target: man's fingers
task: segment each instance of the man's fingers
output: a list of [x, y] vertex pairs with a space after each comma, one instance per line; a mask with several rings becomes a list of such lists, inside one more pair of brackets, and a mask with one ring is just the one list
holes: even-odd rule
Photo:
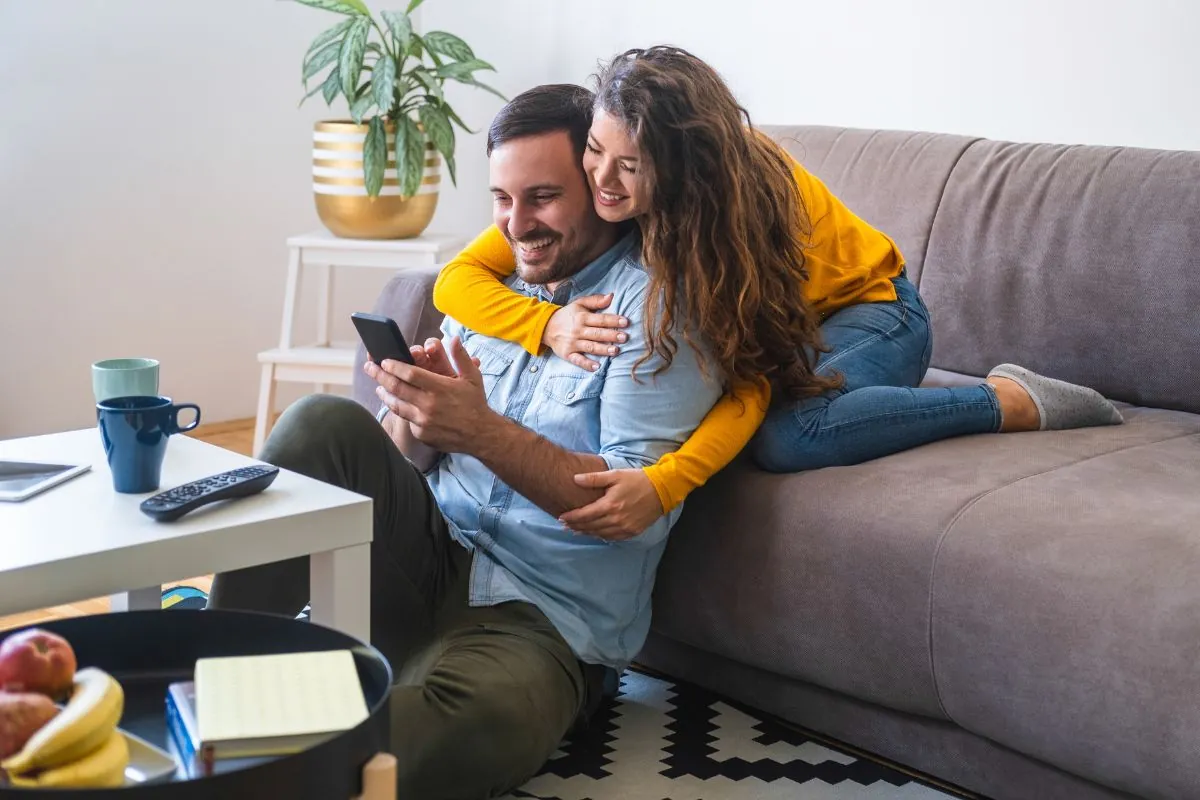
[[446, 379], [428, 370], [399, 361], [386, 360], [380, 365], [384, 372], [403, 382], [421, 389], [428, 390], [436, 388]]
[[429, 369], [429, 364], [430, 360], [424, 348], [420, 346], [412, 346], [410, 349], [410, 353], [413, 358], [415, 364], [423, 369]]
[[473, 383], [481, 384], [482, 382], [478, 366], [465, 347], [459, 337], [451, 337], [448, 348], [450, 357], [459, 376], [465, 378]]
[[377, 388], [377, 394], [383, 399], [384, 395], [396, 398], [403, 402], [411, 404], [417, 402], [424, 393], [420, 389], [393, 378], [389, 381], [385, 383], [381, 383]]
[[379, 387], [377, 390], [377, 394], [390, 411], [408, 422], [419, 425], [423, 425], [425, 421], [424, 416], [420, 409]]

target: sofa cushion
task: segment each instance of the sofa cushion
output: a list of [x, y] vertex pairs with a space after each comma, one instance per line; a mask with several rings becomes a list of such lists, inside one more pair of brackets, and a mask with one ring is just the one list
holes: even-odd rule
[[858, 216], [889, 236], [896, 242], [905, 258], [910, 279], [919, 282], [931, 227], [946, 182], [954, 166], [973, 139], [955, 135], [897, 131], [882, 131], [820, 126], [761, 126], [763, 131], [778, 141], [810, 172], [817, 177]]
[[[932, 582], [932, 654], [938, 692], [947, 716], [968, 730], [1097, 781], [1149, 798], [1200, 797], [1195, 751], [1200, 738], [1200, 506], [1200, 432], [1182, 436], [1183, 426], [1175, 437], [1084, 458], [981, 495], [963, 509], [944, 536]], [[1165, 430], [1169, 412], [1137, 411], [1130, 425]]]
[[[1052, 376], [1091, 386], [1109, 397], [1144, 406], [1200, 411], [1200, 327], [1193, 322], [1200, 303], [1200, 223], [1200, 153], [980, 141], [969, 146], [950, 176], [929, 242], [919, 289], [930, 310], [934, 335], [933, 366], [980, 376], [997, 363], [1011, 361]], [[892, 202], [888, 192], [880, 192], [878, 202]]]
[[[859, 465], [786, 475], [767, 474], [740, 460], [690, 496], [666, 551], [655, 592], [654, 629], [669, 637], [744, 663], [900, 710], [945, 719], [955, 712], [941, 701], [932, 639], [933, 596], [943, 547], [960, 525], [959, 518], [986, 497], [1012, 485], [1052, 480], [1053, 472], [1076, 464], [1200, 432], [1200, 415], [1126, 408], [1127, 424], [1117, 427], [953, 438]], [[1057, 514], [1047, 518], [1059, 537], [1087, 537], [1092, 531], [1080, 516]], [[990, 606], [997, 626], [1017, 612], [997, 602]], [[1091, 501], [1098, 506], [1110, 506], [1111, 498], [1097, 492]], [[938, 595], [938, 607], [954, 604], [953, 592]], [[1189, 468], [1200, 486], [1199, 458]], [[1131, 515], [1133, 507], [1121, 505], [1113, 514]], [[1138, 484], [1138, 474], [1130, 473], [1125, 480]], [[1086, 574], [1086, 559], [1075, 566]], [[972, 651], [959, 648], [968, 660]]]

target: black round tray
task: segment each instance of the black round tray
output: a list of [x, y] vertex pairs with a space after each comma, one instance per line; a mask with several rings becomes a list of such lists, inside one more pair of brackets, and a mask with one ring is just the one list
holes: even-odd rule
[[263, 798], [271, 797], [322, 800], [349, 800], [361, 792], [361, 768], [377, 753], [386, 752], [390, 741], [388, 705], [393, 670], [379, 651], [348, 635], [314, 623], [275, 616], [233, 611], [199, 610], [157, 611], [152, 610], [100, 614], [39, 623], [35, 626], [63, 635], [75, 650], [79, 667], [96, 666], [112, 674], [123, 686], [126, 706], [119, 727], [169, 752], [165, 699], [168, 683], [192, 679], [195, 662], [200, 657], [270, 654], [316, 650], [348, 649], [352, 650], [370, 716], [360, 725], [304, 751], [251, 764], [239, 769], [191, 779], [181, 767], [171, 779], [114, 789], [65, 790], [0, 788], [0, 798], [110, 798], [160, 800]]

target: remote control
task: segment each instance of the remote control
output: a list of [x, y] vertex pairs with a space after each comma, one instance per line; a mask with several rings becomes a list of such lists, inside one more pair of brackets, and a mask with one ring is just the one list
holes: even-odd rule
[[279, 469], [271, 464], [240, 468], [211, 476], [178, 486], [145, 499], [140, 505], [141, 511], [156, 520], [165, 522], [172, 521], [198, 508], [214, 502], [253, 495], [267, 488], [278, 475]]

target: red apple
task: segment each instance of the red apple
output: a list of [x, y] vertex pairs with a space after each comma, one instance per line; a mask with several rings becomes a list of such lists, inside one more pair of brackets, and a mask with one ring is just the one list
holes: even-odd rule
[[21, 693], [0, 692], [0, 759], [4, 759], [20, 751], [32, 735], [59, 712], [58, 706], [46, 695], [31, 692]]
[[32, 628], [12, 633], [0, 643], [0, 689], [12, 692], [37, 692], [56, 699], [65, 697], [71, 690], [77, 666], [75, 653], [66, 639], [47, 630]]

